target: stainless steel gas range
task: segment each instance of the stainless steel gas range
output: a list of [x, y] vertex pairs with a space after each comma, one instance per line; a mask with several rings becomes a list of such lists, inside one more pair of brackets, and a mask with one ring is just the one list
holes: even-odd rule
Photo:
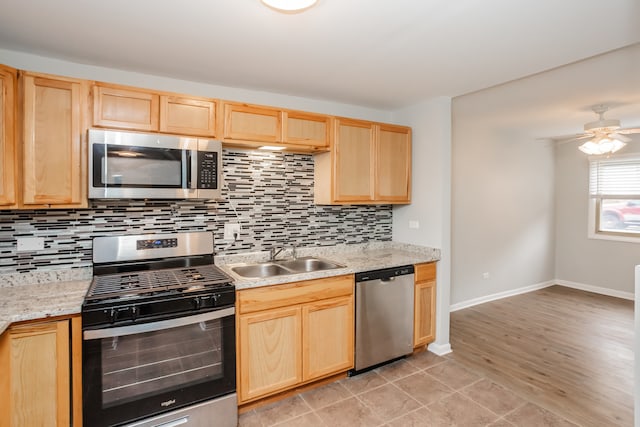
[[86, 426], [237, 426], [237, 414], [235, 348], [235, 288], [231, 279], [213, 264], [213, 235], [209, 232], [135, 235], [95, 238], [93, 245], [94, 278], [85, 298], [82, 310], [83, 336], [83, 421]]

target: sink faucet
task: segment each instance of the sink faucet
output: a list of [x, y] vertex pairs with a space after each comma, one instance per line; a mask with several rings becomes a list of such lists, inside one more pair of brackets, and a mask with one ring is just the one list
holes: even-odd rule
[[285, 247], [276, 248], [278, 247], [272, 247], [269, 252], [269, 261], [275, 261], [276, 256], [285, 249], [283, 248]]
[[[277, 247], [272, 247], [269, 252], [269, 261], [275, 261], [277, 256], [286, 248], [284, 246], [279, 248]], [[292, 255], [291, 255], [294, 260], [297, 259], [296, 247], [294, 246], [291, 247]]]

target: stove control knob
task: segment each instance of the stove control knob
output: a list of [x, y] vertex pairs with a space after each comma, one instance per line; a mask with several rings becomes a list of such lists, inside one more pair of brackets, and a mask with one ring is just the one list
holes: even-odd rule
[[131, 319], [135, 321], [136, 320], [139, 313], [139, 311], [138, 307], [134, 306], [132, 306], [130, 310], [131, 314]]
[[117, 311], [115, 308], [111, 308], [107, 313], [108, 319], [110, 323], [115, 323], [117, 316]]
[[196, 310], [200, 309], [202, 301], [201, 301], [200, 297], [195, 297], [193, 300], [194, 309]]
[[214, 294], [212, 295], [213, 305], [215, 306], [220, 298], [222, 296], [219, 294]]

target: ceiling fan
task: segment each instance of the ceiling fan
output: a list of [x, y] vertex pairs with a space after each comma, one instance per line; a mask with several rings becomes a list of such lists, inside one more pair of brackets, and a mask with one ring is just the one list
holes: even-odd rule
[[597, 105], [591, 108], [598, 116], [598, 120], [584, 124], [584, 133], [566, 137], [554, 138], [558, 142], [566, 142], [589, 139], [578, 148], [586, 154], [593, 155], [608, 154], [613, 153], [624, 147], [631, 139], [625, 135], [640, 133], [640, 128], [621, 128], [619, 119], [605, 119], [604, 115], [610, 108], [605, 105]]

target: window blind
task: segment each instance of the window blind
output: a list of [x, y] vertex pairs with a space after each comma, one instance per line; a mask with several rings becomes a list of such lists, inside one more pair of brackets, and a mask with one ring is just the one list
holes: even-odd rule
[[595, 159], [590, 160], [590, 170], [589, 191], [591, 197], [608, 198], [614, 198], [624, 196], [624, 198], [640, 198], [640, 155], [611, 158]]

